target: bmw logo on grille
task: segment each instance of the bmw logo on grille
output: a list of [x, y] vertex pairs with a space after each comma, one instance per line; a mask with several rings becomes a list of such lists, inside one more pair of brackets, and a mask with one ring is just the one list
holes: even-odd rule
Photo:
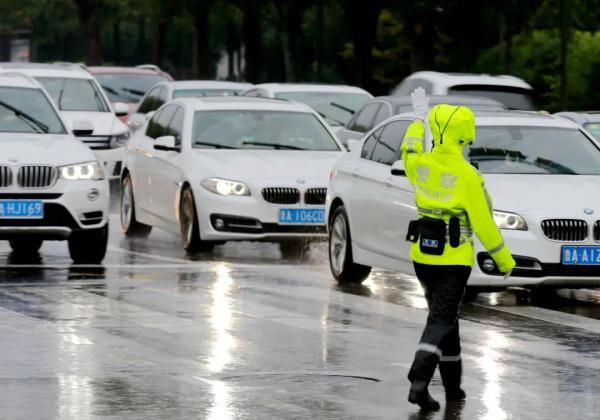
[[588, 215], [592, 215], [594, 212], [594, 210], [590, 208], [585, 208], [584, 211], [584, 213]]
[[297, 179], [297, 183], [300, 184], [305, 184], [306, 180], [302, 178], [298, 178], [300, 179]]

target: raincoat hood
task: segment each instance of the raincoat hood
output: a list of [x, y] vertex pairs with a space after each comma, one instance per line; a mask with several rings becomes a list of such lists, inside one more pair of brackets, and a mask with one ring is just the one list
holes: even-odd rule
[[475, 120], [473, 112], [467, 107], [444, 104], [440, 104], [433, 107], [429, 113], [429, 127], [431, 131], [435, 145], [434, 149], [443, 152], [458, 152], [462, 154], [463, 146], [474, 142], [475, 138]]

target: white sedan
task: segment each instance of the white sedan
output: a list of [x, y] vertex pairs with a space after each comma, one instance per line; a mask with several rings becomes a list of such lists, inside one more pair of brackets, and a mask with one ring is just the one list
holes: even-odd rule
[[308, 241], [325, 237], [324, 206], [329, 172], [334, 163], [344, 152], [322, 118], [306, 105], [265, 99], [232, 97], [182, 98], [163, 105], [133, 137], [127, 148], [122, 180], [121, 221], [126, 236], [147, 235], [153, 226], [181, 234], [184, 248], [189, 252], [210, 250], [215, 244], [233, 240], [258, 240], [280, 242], [282, 253], [295, 255], [304, 251]]
[[[599, 143], [568, 120], [535, 113], [500, 111], [476, 113], [477, 128], [475, 144], [465, 151], [466, 158], [478, 165], [486, 180], [486, 186], [494, 201], [494, 217], [518, 264], [508, 283], [499, 273], [493, 261], [477, 241], [475, 263], [469, 283], [471, 290], [542, 284], [556, 286], [587, 286], [600, 284], [600, 153]], [[329, 247], [331, 272], [338, 281], [360, 282], [368, 276], [371, 266], [395, 271], [412, 272], [409, 251], [410, 242], [405, 241], [409, 221], [417, 218], [412, 188], [402, 171], [399, 150], [404, 133], [411, 121], [409, 117], [398, 116], [387, 120], [366, 135], [360, 143], [352, 143], [350, 153], [340, 159], [333, 170], [327, 197], [328, 223], [330, 236]]]

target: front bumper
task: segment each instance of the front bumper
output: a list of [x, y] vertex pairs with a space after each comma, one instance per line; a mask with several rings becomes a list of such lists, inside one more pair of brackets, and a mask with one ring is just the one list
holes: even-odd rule
[[600, 286], [600, 266], [577, 266], [561, 264], [562, 245], [600, 245], [591, 238], [584, 242], [562, 242], [547, 240], [542, 232], [530, 231], [507, 231], [503, 230], [502, 233], [514, 259], [517, 264], [509, 279], [505, 281], [503, 276], [495, 269], [490, 271], [485, 269], [483, 262], [491, 259], [479, 243], [477, 243], [475, 255], [475, 262], [469, 282], [469, 286], [498, 288], [514, 286], [528, 286], [545, 285], [555, 287], [591, 287]]
[[[290, 205], [280, 205], [267, 203], [260, 196], [236, 197], [226, 197], [211, 193], [201, 187], [196, 189], [195, 194], [196, 205], [200, 227], [200, 235], [203, 240], [216, 241], [248, 240], [253, 241], [271, 241], [275, 242], [293, 238], [326, 239], [326, 225], [295, 225], [279, 224], [279, 209], [284, 208], [300, 208], [323, 209], [325, 205], [306, 205], [302, 204]], [[217, 221], [222, 220], [222, 225]]]
[[[27, 190], [15, 188], [5, 189], [0, 189], [0, 200], [5, 199], [17, 200], [21, 199], [40, 200], [44, 203], [44, 217], [40, 219], [16, 219], [0, 218], [0, 240], [7, 240], [27, 237], [38, 238], [46, 240], [65, 240], [74, 232], [100, 228], [108, 223], [109, 211], [109, 189], [107, 181], [67, 181], [60, 178], [53, 187], [49, 188], [33, 190]], [[91, 190], [98, 190], [97, 199], [91, 200], [88, 196]]]

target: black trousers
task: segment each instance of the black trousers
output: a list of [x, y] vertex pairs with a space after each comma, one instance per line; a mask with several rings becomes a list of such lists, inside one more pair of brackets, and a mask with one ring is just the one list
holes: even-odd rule
[[438, 364], [446, 392], [454, 390], [460, 387], [462, 372], [461, 350], [459, 332], [458, 315], [471, 269], [467, 266], [437, 266], [414, 263], [416, 274], [424, 290], [429, 309], [429, 315], [408, 376], [414, 387], [423, 389], [428, 386]]

